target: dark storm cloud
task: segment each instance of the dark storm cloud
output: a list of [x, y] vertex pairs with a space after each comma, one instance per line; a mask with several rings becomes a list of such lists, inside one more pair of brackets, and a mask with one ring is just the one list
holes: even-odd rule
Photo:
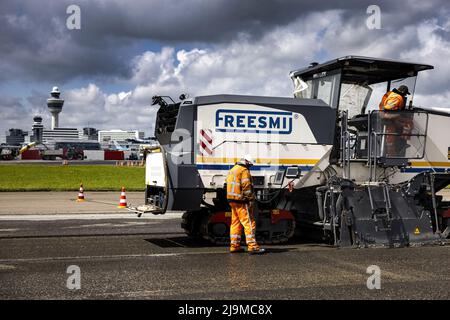
[[0, 95], [0, 113], [1, 117], [0, 126], [1, 134], [3, 134], [5, 130], [7, 130], [10, 128], [16, 128], [18, 123], [25, 121], [30, 121], [30, 117], [28, 109], [19, 98], [7, 95]]
[[[347, 21], [363, 21], [367, 18], [366, 9], [369, 4], [379, 4], [384, 13], [389, 13], [387, 21], [383, 21], [383, 32], [388, 34], [407, 24], [414, 24], [421, 20], [433, 17], [437, 11], [445, 11], [448, 6], [445, 1], [366, 1], [357, 0], [338, 2], [310, 0], [305, 1], [291, 0], [268, 1], [252, 0], [185, 0], [181, 1], [169, 0], [150, 1], [146, 0], [126, 1], [91, 1], [57, 0], [23, 1], [3, 0], [0, 4], [0, 80], [5, 81], [12, 79], [61, 82], [79, 77], [86, 78], [128, 78], [131, 73], [131, 61], [136, 52], [136, 46], [146, 41], [153, 41], [164, 44], [187, 43], [219, 44], [236, 38], [239, 33], [245, 33], [250, 39], [257, 39], [278, 26], [283, 26], [312, 12], [336, 9], [341, 9]], [[81, 30], [69, 30], [65, 27], [67, 15], [65, 10], [69, 4], [78, 4], [81, 8]]]
[[269, 31], [275, 26], [281, 26], [286, 25], [299, 18], [304, 17], [312, 12], [318, 12], [328, 10], [342, 10], [346, 19], [367, 19], [366, 10], [369, 5], [375, 4], [380, 6], [383, 13], [394, 13], [396, 18], [391, 17], [383, 23], [393, 30], [405, 24], [413, 24], [422, 19], [426, 19], [435, 15], [438, 10], [442, 12], [448, 6], [448, 1], [442, 0], [426, 1], [411, 0], [393, 1], [353, 0], [342, 1], [292, 0], [162, 0], [154, 1], [138, 0], [136, 1], [108, 2], [94, 2], [88, 5], [89, 10], [85, 11], [87, 18], [86, 26], [90, 32], [99, 36], [110, 35], [136, 38], [151, 39], [159, 41], [194, 42], [216, 43], [232, 39], [240, 32], [244, 32], [253, 37], [258, 37]]
[[67, 16], [66, 12], [67, 4], [57, 1], [31, 1], [21, 3], [13, 3], [3, 2], [0, 6], [0, 80], [4, 81], [17, 79], [22, 81], [33, 80], [53, 82], [61, 82], [78, 77], [128, 76], [130, 71], [129, 65], [123, 57], [129, 49], [129, 40], [125, 39], [117, 46], [107, 37], [101, 37], [87, 45], [83, 38], [90, 38], [89, 33], [82, 30], [67, 30], [66, 25]]

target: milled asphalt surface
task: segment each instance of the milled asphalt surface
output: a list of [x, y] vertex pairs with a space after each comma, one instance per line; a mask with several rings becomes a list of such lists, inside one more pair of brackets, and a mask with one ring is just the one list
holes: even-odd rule
[[[49, 215], [31, 215], [31, 211], [23, 212], [19, 219], [12, 220], [6, 211], [0, 209], [0, 299], [247, 299], [450, 299], [450, 275], [447, 268], [450, 257], [450, 246], [435, 246], [389, 249], [338, 249], [322, 244], [306, 243], [297, 239], [286, 245], [266, 246], [270, 253], [260, 256], [250, 256], [246, 254], [229, 254], [226, 247], [214, 246], [202, 241], [198, 242], [186, 237], [180, 227], [180, 213], [171, 213], [166, 216], [145, 215], [138, 218], [124, 211], [99, 214], [68, 212]], [[66, 286], [67, 268], [72, 265], [80, 266], [81, 273], [81, 290], [69, 290]], [[381, 273], [381, 290], [369, 290], [366, 285], [368, 276], [367, 268], [372, 265], [380, 266]], [[9, 195], [10, 202], [15, 198]]]

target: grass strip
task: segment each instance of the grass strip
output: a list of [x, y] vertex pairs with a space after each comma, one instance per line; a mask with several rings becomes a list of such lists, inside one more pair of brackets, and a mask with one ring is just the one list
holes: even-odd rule
[[95, 191], [114, 191], [119, 190], [123, 186], [129, 191], [143, 191], [145, 188], [145, 168], [141, 167], [128, 167], [97, 165], [57, 166], [59, 165], [36, 165], [10, 165], [0, 166], [0, 191], [71, 191], [78, 190], [81, 182], [86, 190]]

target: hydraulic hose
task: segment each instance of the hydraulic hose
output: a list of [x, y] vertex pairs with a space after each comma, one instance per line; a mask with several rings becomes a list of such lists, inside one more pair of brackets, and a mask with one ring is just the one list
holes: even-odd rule
[[297, 179], [293, 179], [284, 186], [279, 188], [279, 189], [273, 192], [268, 193], [265, 195], [270, 195], [274, 194], [274, 196], [268, 200], [256, 200], [256, 202], [263, 204], [271, 203], [274, 199], [276, 199], [282, 190], [289, 186], [289, 184], [295, 181]]
[[323, 203], [324, 199], [322, 195], [322, 192], [327, 190], [328, 188], [327, 186], [324, 186], [316, 188], [316, 193], [318, 208], [318, 213], [321, 220], [324, 221], [325, 214], [324, 211], [324, 207]]

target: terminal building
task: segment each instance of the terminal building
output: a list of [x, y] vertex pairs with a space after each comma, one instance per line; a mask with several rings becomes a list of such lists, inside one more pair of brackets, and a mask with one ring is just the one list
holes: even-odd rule
[[57, 128], [57, 127], [52, 130], [43, 130], [42, 138], [44, 143], [48, 142], [46, 143], [57, 141], [75, 141], [82, 140], [82, 130], [81, 133], [81, 137], [80, 135], [80, 131], [76, 128]]
[[98, 141], [101, 143], [107, 143], [111, 141], [125, 141], [128, 139], [136, 139], [140, 140], [144, 139], [144, 132], [138, 131], [134, 131], [112, 130], [101, 130], [99, 131], [98, 132]]
[[[53, 87], [50, 96], [47, 100], [47, 107], [52, 116], [51, 121], [51, 128], [44, 127], [42, 117], [38, 115], [34, 116], [30, 137], [28, 133], [19, 129], [10, 129], [9, 135], [6, 137], [6, 141], [11, 144], [20, 145], [24, 143], [32, 142], [43, 143], [49, 148], [55, 148], [65, 146], [76, 146], [88, 150], [100, 149], [100, 144], [105, 149], [109, 149], [110, 147], [117, 148], [117, 142], [127, 142], [127, 140], [144, 140], [144, 132], [133, 130], [129, 131], [119, 130], [99, 130], [88, 126], [81, 129], [73, 128], [67, 128], [60, 126], [59, 116], [63, 109], [64, 101], [60, 96], [60, 92], [58, 87]], [[120, 148], [121, 149], [130, 149], [128, 148]]]

